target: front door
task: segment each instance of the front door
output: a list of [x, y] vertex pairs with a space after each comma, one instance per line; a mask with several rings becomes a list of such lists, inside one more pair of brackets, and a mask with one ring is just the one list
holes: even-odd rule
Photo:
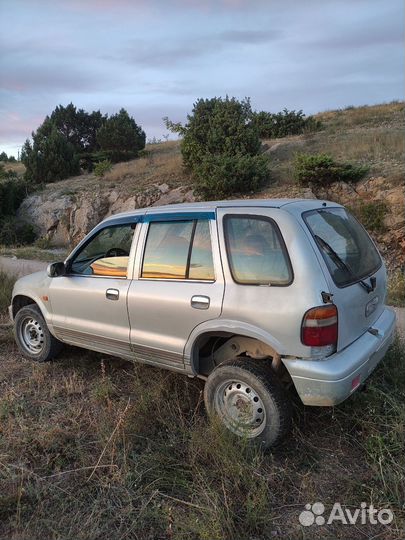
[[133, 359], [129, 342], [129, 323], [127, 307], [127, 295], [130, 283], [128, 275], [131, 247], [135, 225], [127, 224], [107, 226], [99, 230], [90, 238], [68, 263], [66, 276], [52, 278], [49, 295], [53, 315], [51, 321], [56, 337], [68, 343], [99, 351]]
[[131, 330], [131, 343], [135, 358], [146, 363], [157, 364], [173, 369], [184, 370], [183, 354], [185, 345], [190, 334], [195, 327], [204, 322], [219, 317], [221, 313], [224, 285], [222, 270], [218, 252], [214, 214], [209, 214], [210, 219], [200, 214], [198, 219], [182, 219], [181, 215], [171, 216], [169, 212], [165, 218], [155, 221], [153, 216], [148, 217], [151, 221], [143, 225], [144, 229], [139, 242], [143, 247], [139, 252], [135, 266], [135, 275], [128, 292], [128, 307]]

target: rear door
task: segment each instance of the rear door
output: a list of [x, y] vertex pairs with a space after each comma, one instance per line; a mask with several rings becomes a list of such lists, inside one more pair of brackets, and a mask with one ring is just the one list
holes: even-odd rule
[[[312, 210], [303, 214], [303, 218], [312, 237], [319, 260], [325, 271], [330, 287], [330, 291], [333, 295], [333, 303], [338, 307], [338, 320], [339, 328], [338, 349], [342, 349], [351, 343], [369, 329], [381, 314], [384, 308], [386, 289], [386, 272], [381, 258], [374, 244], [365, 230], [353, 216], [342, 207]], [[375, 277], [375, 288], [372, 282]]]
[[193, 329], [201, 323], [220, 317], [224, 290], [224, 282], [218, 250], [215, 217], [215, 213], [199, 213], [198, 216], [166, 213], [145, 216], [135, 264], [134, 278], [128, 291], [128, 305], [131, 345], [136, 359], [147, 363], [158, 364], [171, 369], [184, 369], [183, 353], [186, 342]]

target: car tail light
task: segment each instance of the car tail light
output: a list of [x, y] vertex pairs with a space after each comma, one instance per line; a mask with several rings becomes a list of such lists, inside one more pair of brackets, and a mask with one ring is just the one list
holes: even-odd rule
[[327, 305], [313, 308], [307, 311], [303, 318], [302, 327], [301, 340], [304, 345], [316, 347], [332, 345], [336, 347], [338, 335], [338, 313], [335, 305]]

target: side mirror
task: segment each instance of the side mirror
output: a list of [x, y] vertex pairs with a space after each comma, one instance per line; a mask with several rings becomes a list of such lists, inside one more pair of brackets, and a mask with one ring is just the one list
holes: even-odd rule
[[47, 268], [47, 275], [52, 278], [61, 276], [65, 275], [66, 271], [66, 268], [64, 262], [56, 262], [49, 264]]

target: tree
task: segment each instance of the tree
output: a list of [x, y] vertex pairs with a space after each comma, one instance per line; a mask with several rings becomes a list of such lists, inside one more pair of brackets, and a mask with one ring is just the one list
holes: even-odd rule
[[134, 119], [130, 117], [125, 109], [121, 109], [118, 113], [109, 117], [104, 124], [97, 132], [97, 141], [105, 157], [109, 158], [112, 162], [125, 161], [137, 157], [139, 151], [145, 148], [146, 136], [141, 127], [137, 125]]
[[4, 151], [0, 153], [0, 161], [5, 162], [9, 161], [8, 160], [8, 157], [6, 153], [6, 151], [5, 153]]
[[79, 160], [74, 147], [58, 130], [48, 117], [36, 132], [32, 134], [32, 143], [27, 139], [23, 147], [21, 155], [21, 160], [24, 164], [26, 168], [25, 179], [34, 183], [48, 183], [63, 179], [80, 173]]
[[82, 109], [78, 109], [71, 103], [65, 107], [61, 105], [57, 106], [50, 116], [49, 119], [55, 126], [60, 133], [74, 146], [75, 150], [78, 154], [86, 153], [90, 153], [98, 151], [100, 147], [97, 141], [97, 132], [107, 120], [107, 115], [102, 115], [100, 111], [95, 111], [88, 113]]
[[207, 198], [223, 197], [238, 192], [240, 193], [254, 191], [265, 182], [268, 175], [267, 156], [260, 155], [261, 143], [256, 126], [252, 122], [252, 112], [249, 99], [239, 101], [234, 98], [216, 98], [200, 99], [194, 104], [192, 112], [188, 117], [185, 125], [171, 122], [168, 118], [164, 119], [167, 129], [182, 135], [181, 150], [184, 163], [193, 173], [197, 184], [197, 189]]

